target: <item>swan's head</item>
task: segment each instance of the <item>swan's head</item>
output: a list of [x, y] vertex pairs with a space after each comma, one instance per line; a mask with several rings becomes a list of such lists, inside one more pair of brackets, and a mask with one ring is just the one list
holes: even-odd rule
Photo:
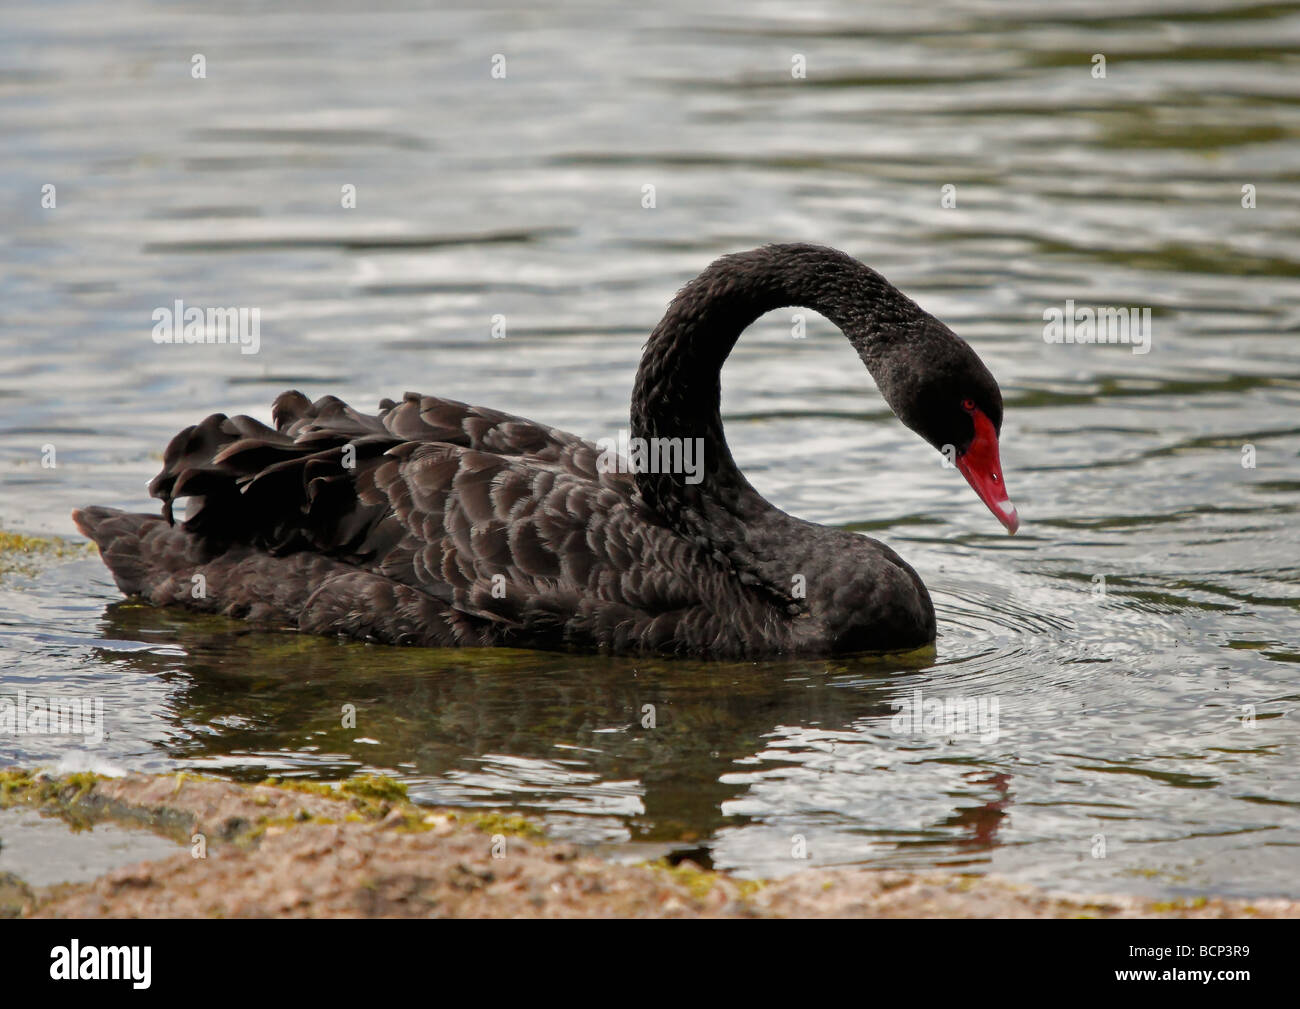
[[908, 322], [906, 338], [889, 342], [896, 352], [883, 355], [887, 360], [877, 360], [873, 369], [885, 398], [903, 422], [942, 453], [958, 470], [993, 514], [1014, 535], [1020, 520], [1007, 492], [1000, 462], [999, 439], [1003, 416], [1002, 396], [997, 382], [968, 344], [935, 318], [923, 313]]

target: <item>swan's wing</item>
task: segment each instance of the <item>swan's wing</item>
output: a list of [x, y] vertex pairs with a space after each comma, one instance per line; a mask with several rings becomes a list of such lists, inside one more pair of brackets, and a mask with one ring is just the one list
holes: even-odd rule
[[567, 453], [588, 443], [578, 436], [510, 414], [449, 399], [407, 392], [401, 401], [381, 400], [379, 415], [361, 414], [334, 396], [326, 396], [313, 403], [296, 390], [280, 394], [271, 408], [276, 431], [303, 447], [331, 443], [341, 437], [387, 434], [401, 441], [440, 443], [508, 456], [529, 456], [549, 462], [561, 462]]
[[[163, 470], [149, 484], [150, 494], [164, 501], [164, 515], [172, 521], [172, 503], [178, 498], [192, 498], [189, 514], [194, 530], [203, 531], [203, 522], [193, 523], [209, 495], [226, 496], [235, 482], [241, 488], [265, 469], [350, 443], [367, 454], [406, 441], [448, 444], [508, 456], [527, 456], [563, 466], [576, 449], [588, 444], [578, 437], [519, 417], [442, 398], [407, 393], [400, 403], [384, 399], [378, 415], [362, 414], [334, 396], [326, 396], [313, 403], [296, 390], [279, 395], [272, 406], [274, 429], [250, 417], [215, 414], [177, 434], [165, 450]], [[219, 526], [218, 516], [210, 515], [207, 521]], [[237, 529], [228, 529], [233, 538], [240, 538]]]
[[629, 475], [599, 472], [597, 445], [509, 415], [446, 400], [410, 395], [374, 416], [360, 414], [332, 396], [311, 404], [297, 393], [285, 393], [275, 402], [275, 430], [246, 417], [212, 416], [174, 438], [150, 490], [164, 501], [168, 518], [175, 498], [191, 497], [186, 526], [216, 554], [239, 542], [279, 555], [305, 550], [349, 563], [420, 590], [466, 614], [512, 629], [526, 629], [533, 640], [553, 629], [558, 639], [573, 633], [576, 620], [584, 632], [640, 623], [699, 604], [698, 561], [687, 546], [639, 508]]
[[578, 436], [502, 412], [443, 398], [406, 393], [401, 403], [383, 400], [378, 420], [386, 431], [406, 441], [444, 443], [505, 456], [528, 456], [541, 461], [562, 463], [567, 454], [589, 443]]
[[573, 620], [614, 621], [675, 610], [698, 603], [698, 593], [684, 576], [688, 569], [657, 569], [653, 561], [676, 541], [662, 526], [648, 522], [633, 500], [631, 482], [624, 476], [595, 473], [596, 447], [584, 444], [560, 466], [441, 444], [405, 442], [388, 452], [379, 464], [359, 475], [354, 486], [358, 510], [376, 507], [383, 511], [367, 535], [382, 551], [366, 565], [395, 580], [421, 589], [463, 612], [527, 629], [533, 637], [551, 627], [558, 632]]

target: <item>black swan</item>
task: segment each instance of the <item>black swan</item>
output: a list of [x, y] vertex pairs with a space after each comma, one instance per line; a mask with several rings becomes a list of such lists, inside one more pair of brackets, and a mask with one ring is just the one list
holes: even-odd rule
[[[934, 607], [920, 578], [892, 549], [872, 539], [800, 520], [773, 507], [746, 481], [729, 452], [720, 415], [720, 369], [742, 331], [768, 310], [798, 305], [821, 313], [843, 330], [899, 420], [949, 456], [996, 517], [1014, 534], [1019, 520], [1003, 486], [998, 441], [1004, 407], [997, 382], [967, 343], [870, 269], [840, 251], [806, 244], [772, 245], [720, 258], [679, 292], [647, 342], [634, 387], [629, 445], [672, 446], [653, 439], [701, 439], [703, 466], [693, 473], [671, 466], [610, 466], [609, 453], [582, 438], [494, 410], [411, 393], [367, 416], [329, 395], [311, 404], [299, 391], [283, 392], [272, 407], [274, 430], [249, 417], [215, 414], [175, 436], [149, 492], [164, 502], [161, 517], [92, 506], [72, 513], [78, 528], [97, 544], [121, 591], [157, 605], [176, 605], [292, 629], [386, 643], [434, 646], [506, 646], [728, 657], [894, 650], [928, 644], [935, 636]], [[177, 526], [171, 510], [177, 498], [188, 498], [187, 519]]]

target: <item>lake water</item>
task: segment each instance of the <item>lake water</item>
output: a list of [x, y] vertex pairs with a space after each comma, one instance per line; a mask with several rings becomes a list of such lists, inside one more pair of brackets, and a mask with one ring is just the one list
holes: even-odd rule
[[[330, 779], [371, 770], [397, 775], [425, 803], [512, 808], [543, 816], [555, 833], [635, 858], [670, 851], [763, 877], [828, 863], [993, 872], [1064, 891], [1300, 896], [1300, 283], [1300, 3], [687, 3], [424, 10], [414, 5], [127, 3], [9, 3], [0, 17], [0, 528], [74, 538], [69, 509], [91, 503], [154, 510], [144, 490], [172, 433], [215, 410], [267, 418], [280, 390], [336, 394], [363, 409], [409, 388], [509, 410], [597, 439], [622, 429], [640, 346], [674, 291], [718, 254], [785, 239], [837, 245], [875, 267], [974, 344], [1004, 388], [1003, 464], [1023, 529], [1010, 539], [952, 469], [890, 416], [847, 343], [819, 316], [794, 340], [789, 311], [764, 317], [743, 339], [724, 373], [724, 413], [734, 453], [756, 486], [786, 511], [883, 538], [917, 568], [935, 596], [940, 632], [934, 652], [891, 659], [746, 663], [665, 662], [532, 653], [397, 650], [275, 633], [123, 603], [99, 559], [84, 557], [0, 577], [0, 692], [101, 697], [108, 735], [100, 745], [42, 736], [0, 737], [0, 762]], [[253, 306], [261, 311], [261, 351], [154, 344], [152, 312], [179, 299], [189, 306]], [[1045, 342], [1044, 311], [1067, 304], [1151, 309], [1150, 347]], [[899, 701], [997, 703], [997, 731], [981, 735], [892, 719]]]

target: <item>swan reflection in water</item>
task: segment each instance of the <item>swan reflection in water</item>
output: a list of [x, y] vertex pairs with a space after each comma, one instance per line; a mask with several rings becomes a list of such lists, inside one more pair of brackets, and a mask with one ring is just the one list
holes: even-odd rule
[[[172, 690], [163, 719], [174, 727], [157, 746], [179, 766], [254, 782], [274, 774], [331, 780], [372, 769], [407, 780], [414, 799], [432, 804], [507, 807], [563, 820], [561, 835], [704, 847], [691, 858], [707, 859], [708, 840], [725, 828], [763, 822], [763, 817], [734, 812], [752, 792], [751, 771], [815, 773], [856, 789], [891, 786], [887, 754], [919, 744], [892, 735], [890, 722], [916, 673], [934, 663], [933, 647], [891, 656], [737, 662], [701, 662], [497, 649], [405, 649], [266, 632], [227, 619], [121, 602], [106, 608], [102, 637], [154, 645], [153, 651], [101, 649], [101, 660], [165, 680]], [[903, 834], [887, 825], [861, 821], [863, 854], [875, 846], [953, 845], [971, 854], [993, 849], [1009, 798], [1009, 777], [972, 764], [966, 775], [972, 794], [916, 831]], [[346, 705], [355, 710], [355, 722], [343, 727]]]

